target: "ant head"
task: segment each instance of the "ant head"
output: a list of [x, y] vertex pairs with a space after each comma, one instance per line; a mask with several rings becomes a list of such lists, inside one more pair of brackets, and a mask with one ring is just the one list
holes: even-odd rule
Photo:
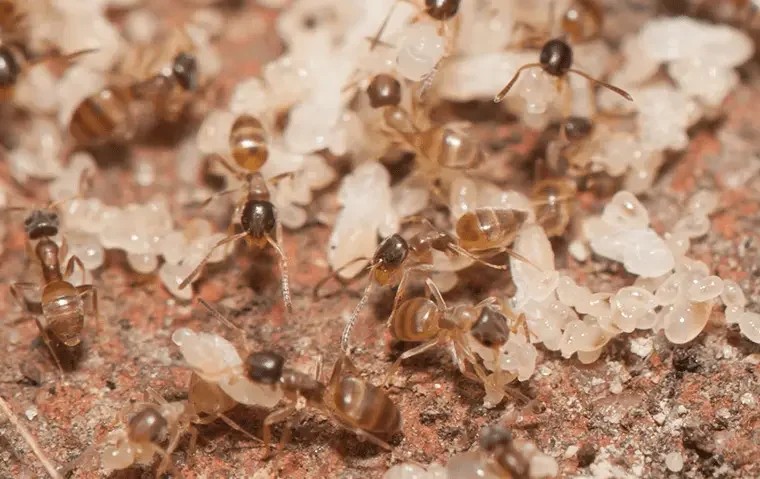
[[394, 269], [400, 267], [406, 259], [409, 252], [409, 246], [406, 240], [398, 234], [393, 234], [385, 239], [379, 246], [373, 258], [372, 264], [382, 265], [388, 269]]
[[244, 230], [248, 232], [252, 237], [257, 239], [264, 238], [268, 235], [274, 235], [276, 224], [276, 218], [274, 205], [270, 202], [265, 200], [254, 200], [246, 201], [241, 216], [241, 224]]
[[400, 82], [392, 76], [387, 74], [378, 74], [372, 80], [366, 91], [370, 101], [370, 105], [375, 109], [388, 106], [396, 106], [400, 104], [402, 94]]
[[15, 84], [21, 71], [20, 66], [16, 60], [11, 50], [7, 48], [0, 49], [0, 87], [9, 87]]
[[566, 136], [569, 141], [577, 141], [588, 137], [594, 131], [594, 124], [591, 119], [584, 117], [571, 116], [563, 122], [563, 128]]
[[428, 15], [436, 20], [442, 21], [446, 21], [448, 20], [456, 15], [460, 6], [461, 0], [425, 0], [425, 4]]
[[128, 426], [128, 437], [134, 442], [156, 442], [161, 436], [164, 431], [168, 428], [168, 421], [163, 417], [158, 409], [153, 407], [146, 407], [130, 419]]
[[196, 56], [186, 52], [180, 52], [174, 59], [172, 66], [172, 73], [182, 88], [188, 91], [195, 90], [198, 86], [198, 68]]
[[500, 426], [487, 426], [482, 429], [480, 436], [480, 447], [486, 451], [493, 451], [498, 446], [508, 444], [513, 440], [513, 436], [510, 430]]
[[470, 331], [471, 336], [481, 344], [487, 348], [499, 347], [509, 340], [510, 332], [507, 322], [507, 318], [502, 312], [495, 308], [490, 306], [484, 306], [478, 318], [473, 324]]
[[35, 240], [44, 237], [52, 237], [58, 234], [60, 226], [60, 220], [58, 214], [53, 211], [41, 209], [35, 209], [24, 219], [24, 228], [27, 235], [30, 240]]
[[264, 351], [250, 354], [245, 361], [245, 368], [248, 378], [257, 383], [268, 385], [276, 384], [282, 376], [284, 364], [284, 358], [278, 354], [273, 352]]
[[544, 70], [550, 75], [560, 77], [567, 73], [573, 65], [573, 51], [571, 45], [560, 39], [552, 39], [545, 43], [541, 50], [540, 54], [539, 61]]

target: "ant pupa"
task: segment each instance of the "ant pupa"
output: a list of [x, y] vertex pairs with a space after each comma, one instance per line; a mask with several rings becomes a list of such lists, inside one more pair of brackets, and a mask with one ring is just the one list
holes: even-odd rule
[[[75, 286], [67, 280], [74, 272], [75, 265], [79, 267], [82, 273], [82, 283], [86, 281], [86, 270], [80, 258], [75, 255], [71, 256], [63, 269], [61, 263], [68, 253], [64, 236], [61, 248], [52, 238], [59, 234], [60, 221], [55, 209], [60, 203], [66, 200], [51, 203], [42, 209], [33, 209], [24, 220], [27, 247], [31, 250], [33, 258], [42, 266], [42, 280], [40, 284], [28, 282], [13, 282], [10, 287], [12, 295], [22, 308], [27, 309], [25, 291], [42, 289], [41, 297], [42, 315], [35, 315], [34, 318], [44, 341], [51, 353], [59, 369], [63, 374], [63, 368], [56, 349], [58, 342], [68, 348], [73, 348], [80, 344], [85, 321], [85, 298], [90, 299], [97, 325], [99, 314], [97, 289], [91, 284], [83, 284]], [[79, 185], [88, 177], [85, 171]], [[32, 240], [37, 242], [32, 251]]]
[[[451, 307], [447, 305], [435, 283], [428, 277], [425, 282], [426, 290], [433, 296], [434, 301], [424, 297], [405, 298], [407, 275], [400, 285], [387, 326], [393, 338], [401, 341], [423, 343], [399, 355], [386, 374], [385, 385], [389, 382], [404, 360], [420, 354], [438, 345], [451, 345], [460, 370], [465, 376], [485, 383], [488, 376], [481, 366], [475, 352], [470, 348], [470, 338], [481, 346], [496, 352], [509, 340], [510, 334], [516, 333], [521, 325], [529, 335], [524, 316], [515, 314], [495, 298], [490, 297], [473, 306], [460, 305]], [[467, 369], [468, 364], [477, 372], [473, 377]]]
[[[282, 225], [277, 216], [276, 208], [272, 202], [267, 182], [259, 172], [243, 174], [239, 172], [222, 157], [214, 154], [211, 161], [216, 161], [220, 164], [243, 183], [241, 187], [226, 191], [208, 198], [203, 204], [206, 204], [218, 196], [243, 190], [245, 193], [237, 203], [236, 211], [240, 213], [240, 222], [243, 231], [239, 233], [232, 232], [213, 246], [191, 273], [180, 283], [179, 290], [187, 287], [203, 268], [214, 251], [218, 248], [244, 238], [248, 245], [257, 248], [262, 249], [269, 245], [280, 255], [280, 268], [282, 277], [281, 286], [283, 298], [288, 311], [292, 311], [292, 305], [288, 277], [288, 270], [287, 257], [282, 246]], [[290, 172], [268, 180], [274, 182], [291, 174]]]
[[[321, 382], [322, 361], [320, 356], [315, 373], [311, 376], [286, 366], [284, 357], [272, 351], [248, 352], [242, 364], [244, 373], [248, 380], [262, 388], [267, 388], [280, 394], [285, 404], [265, 417], [262, 434], [267, 458], [270, 454], [271, 428], [273, 424], [283, 421], [300, 412], [305, 406], [321, 412], [340, 426], [385, 449], [390, 450], [390, 445], [378, 436], [391, 436], [401, 429], [401, 416], [397, 407], [383, 390], [360, 378], [357, 370], [348, 357], [342, 354], [335, 364], [328, 383]], [[203, 300], [198, 301], [223, 323], [232, 328], [244, 337], [245, 333]], [[290, 433], [288, 426], [280, 443], [280, 449], [284, 446]], [[222, 375], [229, 372], [223, 370]]]

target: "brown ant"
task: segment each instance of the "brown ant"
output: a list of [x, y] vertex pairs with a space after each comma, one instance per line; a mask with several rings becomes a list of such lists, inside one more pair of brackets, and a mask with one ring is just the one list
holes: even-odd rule
[[491, 426], [483, 429], [481, 433], [480, 442], [480, 449], [491, 457], [486, 463], [488, 471], [500, 478], [513, 478], [517, 479], [530, 477], [530, 457], [526, 457], [526, 454], [520, 450], [513, 437], [512, 433], [507, 429], [500, 426]]
[[[44, 341], [50, 351], [60, 371], [64, 371], [50, 336], [67, 347], [72, 348], [80, 344], [85, 318], [84, 298], [89, 297], [97, 321], [99, 317], [97, 289], [92, 284], [73, 285], [67, 280], [74, 272], [75, 265], [82, 271], [82, 283], [86, 281], [86, 271], [80, 258], [73, 254], [63, 270], [61, 265], [62, 259], [66, 257], [67, 249], [64, 237], [61, 248], [51, 239], [59, 234], [60, 221], [58, 215], [54, 210], [59, 204], [70, 199], [51, 203], [42, 209], [33, 209], [24, 220], [27, 247], [42, 267], [42, 292], [41, 296], [42, 316], [36, 315], [35, 320]], [[26, 310], [26, 299], [23, 291], [40, 289], [40, 285], [28, 282], [13, 282], [10, 287], [12, 296]], [[79, 185], [88, 177], [88, 170], [83, 175]], [[37, 241], [36, 246], [31, 251], [31, 241]], [[18, 209], [14, 207], [7, 210]]]
[[37, 65], [48, 62], [55, 62], [67, 67], [74, 63], [79, 57], [96, 51], [96, 49], [87, 49], [64, 55], [56, 52], [50, 53], [37, 58], [30, 58], [25, 49], [18, 45], [11, 43], [0, 43], [0, 100], [6, 101], [12, 98], [16, 87], [22, 76], [32, 68]]
[[493, 208], [483, 208], [467, 213], [460, 218], [456, 226], [456, 237], [436, 228], [429, 220], [419, 217], [409, 217], [404, 222], [422, 222], [431, 229], [415, 236], [408, 242], [399, 234], [391, 235], [381, 242], [371, 260], [364, 257], [356, 258], [334, 271], [315, 286], [314, 293], [315, 300], [320, 297], [319, 292], [326, 282], [337, 277], [340, 272], [348, 266], [360, 261], [370, 261], [364, 269], [369, 269], [371, 277], [359, 303], [355, 308], [342, 335], [341, 344], [344, 352], [348, 351], [351, 331], [361, 311], [368, 301], [374, 282], [384, 287], [402, 283], [405, 277], [415, 271], [431, 271], [433, 267], [433, 250], [452, 255], [462, 255], [487, 266], [504, 271], [508, 266], [489, 263], [483, 257], [505, 252], [532, 265], [531, 261], [508, 248], [513, 241], [519, 229], [527, 219], [527, 214], [517, 210]]
[[[465, 376], [486, 383], [488, 379], [475, 354], [471, 349], [468, 342], [468, 334], [484, 347], [492, 349], [496, 352], [507, 342], [511, 333], [516, 333], [520, 325], [524, 327], [529, 340], [529, 335], [524, 315], [517, 316], [497, 299], [490, 297], [473, 306], [447, 306], [435, 283], [428, 277], [425, 282], [426, 288], [434, 296], [434, 302], [426, 297], [418, 297], [403, 299], [409, 275], [405, 276], [398, 290], [387, 326], [393, 338], [402, 341], [423, 343], [400, 355], [386, 374], [385, 385], [389, 382], [404, 360], [420, 354], [438, 345], [451, 344], [460, 370]], [[476, 372], [474, 378], [467, 370], [467, 364], [471, 365]]]
[[145, 80], [139, 81], [125, 74], [126, 78], [109, 85], [81, 101], [72, 114], [68, 129], [70, 134], [78, 144], [93, 145], [101, 144], [111, 141], [128, 141], [134, 137], [149, 114], [167, 121], [175, 121], [186, 103], [186, 97], [199, 89], [197, 61], [193, 54], [186, 52], [180, 52], [174, 58], [169, 69]]
[[562, 236], [567, 229], [573, 215], [573, 199], [577, 193], [577, 185], [572, 179], [559, 177], [541, 180], [534, 185], [531, 191], [531, 197], [535, 205], [536, 221], [545, 231], [548, 236]]
[[[249, 352], [243, 361], [244, 374], [254, 383], [274, 390], [280, 390], [287, 404], [273, 411], [265, 418], [262, 433], [267, 457], [270, 457], [271, 426], [299, 413], [305, 405], [321, 412], [340, 426], [387, 450], [391, 449], [389, 444], [377, 436], [391, 436], [401, 429], [402, 420], [398, 408], [383, 390], [360, 378], [358, 371], [348, 357], [342, 354], [335, 364], [327, 384], [321, 382], [322, 361], [320, 356], [314, 377], [286, 366], [283, 356], [271, 351]], [[219, 320], [236, 331], [245, 339], [245, 333], [203, 300], [198, 301]], [[280, 443], [280, 449], [286, 444], [291, 429], [287, 427]]]
[[[205, 200], [204, 205], [208, 203], [218, 196], [242, 190], [246, 193], [237, 203], [236, 211], [240, 211], [240, 222], [243, 231], [239, 233], [231, 233], [213, 246], [207, 254], [189, 275], [179, 284], [179, 290], [187, 287], [203, 268], [213, 252], [218, 248], [241, 239], [245, 239], [248, 245], [261, 249], [269, 245], [274, 248], [280, 257], [280, 266], [282, 277], [282, 294], [288, 311], [292, 311], [292, 305], [289, 286], [287, 258], [281, 243], [282, 239], [282, 226], [277, 217], [276, 209], [272, 202], [267, 182], [259, 172], [243, 174], [239, 172], [222, 157], [214, 154], [210, 159], [219, 163], [239, 180], [244, 182], [243, 186], [220, 193]], [[292, 173], [286, 173], [269, 180], [275, 182], [283, 177], [292, 175]]]
[[620, 95], [631, 102], [633, 100], [629, 93], [622, 89], [600, 80], [594, 78], [582, 71], [572, 68], [573, 62], [573, 51], [571, 46], [566, 42], [558, 37], [550, 40], [543, 45], [539, 57], [539, 62], [526, 64], [520, 67], [516, 72], [513, 77], [499, 93], [495, 96], [493, 101], [497, 103], [501, 102], [513, 86], [517, 81], [522, 71], [534, 68], [541, 68], [546, 73], [556, 78], [561, 89], [563, 89], [566, 81], [568, 73], [573, 73], [581, 76], [592, 82], [602, 86]]

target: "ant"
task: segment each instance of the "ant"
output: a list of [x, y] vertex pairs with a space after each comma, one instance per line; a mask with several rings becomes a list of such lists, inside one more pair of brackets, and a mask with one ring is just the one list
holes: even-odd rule
[[[207, 254], [189, 275], [179, 284], [179, 289], [186, 288], [200, 272], [215, 249], [244, 238], [249, 245], [261, 249], [269, 245], [275, 249], [281, 259], [280, 266], [282, 277], [282, 294], [288, 311], [292, 311], [292, 305], [288, 277], [288, 271], [287, 258], [282, 246], [282, 225], [277, 217], [276, 209], [271, 200], [270, 192], [266, 182], [260, 172], [250, 173], [240, 173], [220, 155], [212, 155], [211, 160], [219, 163], [239, 180], [243, 182], [242, 186], [209, 197], [203, 204], [204, 206], [216, 197], [241, 190], [245, 191], [245, 195], [237, 202], [236, 211], [240, 211], [240, 221], [243, 231], [239, 233], [231, 233], [213, 246]], [[290, 173], [285, 173], [269, 180], [275, 182], [284, 177], [293, 175]], [[235, 228], [233, 223], [230, 228]]]
[[[460, 370], [466, 377], [487, 383], [489, 380], [470, 346], [469, 338], [473, 339], [482, 346], [496, 353], [508, 340], [511, 334], [516, 333], [521, 325], [524, 329], [527, 338], [530, 342], [528, 326], [524, 315], [517, 316], [497, 299], [490, 297], [473, 306], [447, 306], [438, 288], [430, 278], [425, 279], [426, 290], [434, 296], [434, 302], [426, 297], [416, 297], [403, 300], [408, 276], [405, 276], [400, 285], [387, 326], [393, 338], [400, 341], [413, 342], [423, 343], [401, 354], [387, 372], [385, 380], [386, 386], [400, 366], [402, 361], [420, 354], [438, 345], [451, 344]], [[466, 368], [468, 362], [476, 372], [476, 377], [468, 372]]]
[[[573, 68], [574, 56], [572, 47], [563, 37], [569, 36], [572, 41], [581, 41], [593, 38], [599, 34], [603, 17], [602, 8], [592, 0], [574, 0], [563, 15], [562, 22], [562, 27], [565, 33], [559, 37], [552, 38], [545, 42], [541, 48], [538, 62], [523, 65], [517, 70], [512, 78], [500, 92], [496, 94], [493, 100], [496, 103], [500, 103], [517, 81], [521, 73], [525, 70], [535, 68], [540, 68], [547, 74], [556, 78], [559, 89], [564, 92], [569, 73], [577, 74], [592, 82], [608, 89], [620, 95], [629, 101], [634, 101], [629, 93], [620, 88], [595, 78], [584, 72]], [[549, 15], [553, 22], [553, 13]], [[554, 1], [552, 1], [552, 10], [554, 9]], [[569, 110], [569, 104], [564, 107]]]
[[[96, 320], [96, 329], [99, 316], [97, 290], [92, 284], [73, 285], [67, 280], [73, 273], [76, 265], [82, 272], [82, 283], [86, 282], [86, 271], [82, 262], [76, 255], [71, 256], [63, 269], [61, 263], [67, 252], [65, 237], [60, 248], [52, 238], [59, 234], [60, 222], [58, 214], [54, 211], [57, 206], [71, 198], [52, 203], [41, 209], [33, 209], [24, 220], [27, 247], [42, 267], [41, 298], [42, 316], [35, 316], [35, 320], [44, 341], [51, 353], [59, 369], [63, 374], [63, 369], [50, 335], [69, 349], [80, 344], [85, 318], [84, 298], [89, 296]], [[27, 282], [13, 282], [10, 287], [12, 296], [26, 310], [26, 299], [23, 291], [40, 289], [38, 284]], [[82, 183], [89, 179], [89, 170], [85, 170], [80, 179], [80, 192]], [[36, 246], [31, 251], [31, 241], [37, 241]], [[7, 211], [19, 208], [11, 207]]]
[[[402, 419], [398, 408], [383, 390], [360, 378], [358, 370], [344, 353], [335, 363], [329, 380], [326, 384], [321, 381], [322, 360], [318, 360], [315, 374], [311, 376], [286, 366], [282, 356], [272, 350], [247, 353], [242, 365], [245, 376], [255, 384], [281, 394], [286, 404], [280, 408], [270, 412], [264, 421], [262, 434], [266, 452], [265, 457], [270, 457], [271, 428], [273, 424], [283, 421], [298, 413], [305, 407], [310, 407], [323, 413], [340, 426], [387, 450], [391, 449], [390, 445], [379, 437], [392, 435], [401, 430]], [[235, 330], [245, 339], [245, 332], [203, 300], [198, 301], [222, 323]], [[290, 433], [290, 428], [286, 428], [279, 450], [286, 444]], [[222, 371], [218, 374], [225, 374], [230, 371]]]
[[[109, 470], [123, 470], [135, 464], [150, 464], [157, 453], [162, 459], [155, 476], [160, 478], [167, 469], [174, 470], [174, 465], [170, 457], [182, 434], [186, 432], [191, 432], [191, 448], [195, 447], [198, 431], [191, 424], [197, 416], [187, 401], [167, 402], [153, 390], [149, 388], [148, 395], [152, 396], [155, 402], [137, 402], [118, 414], [123, 427], [108, 434], [103, 440], [93, 444], [61, 470], [61, 476], [63, 477], [86, 462], [104, 444], [108, 444], [100, 454], [100, 465]], [[168, 447], [161, 446], [166, 440], [170, 441]], [[129, 418], [131, 412], [135, 413]]]
[[126, 79], [107, 86], [82, 100], [72, 113], [68, 128], [71, 135], [78, 144], [97, 145], [112, 141], [127, 141], [132, 139], [138, 132], [142, 123], [148, 118], [148, 104], [153, 115], [168, 121], [174, 121], [186, 103], [185, 97], [199, 88], [197, 60], [193, 54], [181, 51], [174, 57], [168, 70], [155, 75], [146, 80], [136, 81], [129, 75], [123, 74]]
[[371, 279], [353, 312], [344, 331], [341, 342], [343, 351], [347, 353], [352, 329], [361, 311], [368, 301], [374, 282], [384, 287], [402, 283], [405, 277], [416, 271], [431, 271], [433, 267], [433, 250], [453, 255], [462, 255], [495, 269], [505, 270], [507, 266], [490, 263], [484, 260], [483, 256], [505, 252], [525, 262], [532, 264], [530, 260], [507, 248], [514, 240], [519, 229], [527, 221], [527, 213], [517, 210], [494, 208], [483, 208], [467, 213], [460, 218], [456, 226], [456, 237], [438, 229], [428, 219], [417, 217], [408, 217], [404, 222], [421, 222], [429, 226], [430, 230], [418, 234], [408, 241], [398, 234], [391, 235], [381, 242], [371, 260], [365, 257], [356, 258], [331, 273], [316, 285], [313, 293], [316, 300], [320, 298], [319, 292], [326, 282], [337, 277], [342, 270], [359, 261], [369, 261], [365, 269], [369, 269]]
[[573, 51], [571, 46], [559, 37], [546, 42], [541, 49], [538, 63], [531, 63], [521, 66], [506, 85], [492, 100], [496, 103], [500, 103], [517, 81], [521, 73], [525, 70], [535, 68], [541, 68], [546, 73], [554, 77], [558, 80], [561, 89], [563, 89], [566, 81], [568, 73], [573, 73], [581, 76], [592, 82], [604, 87], [620, 95], [629, 101], [634, 101], [629, 93], [622, 89], [598, 79], [593, 78], [588, 74], [582, 71], [572, 68], [573, 62]]
[[30, 58], [25, 49], [18, 45], [10, 43], [0, 43], [0, 99], [6, 101], [12, 98], [16, 87], [22, 76], [32, 68], [37, 65], [48, 62], [58, 62], [64, 66], [67, 67], [74, 63], [79, 57], [97, 51], [97, 49], [86, 49], [66, 54], [61, 54], [57, 52], [47, 54], [35, 59]]

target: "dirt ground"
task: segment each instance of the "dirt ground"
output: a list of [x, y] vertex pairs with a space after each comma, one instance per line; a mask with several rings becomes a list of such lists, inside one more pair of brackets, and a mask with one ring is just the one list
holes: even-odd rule
[[[760, 346], [743, 338], [735, 326], [726, 326], [720, 306], [705, 331], [686, 346], [671, 345], [663, 336], [642, 332], [621, 336], [607, 346], [601, 359], [588, 367], [539, 347], [539, 370], [518, 389], [533, 400], [528, 405], [508, 400], [492, 410], [482, 407], [483, 387], [462, 377], [444, 351], [430, 352], [405, 363], [389, 394], [402, 410], [403, 432], [392, 438], [393, 452], [385, 452], [341, 430], [321, 415], [308, 413], [293, 428], [293, 440], [274, 460], [262, 461], [263, 448], [220, 423], [201, 427], [201, 443], [195, 455], [188, 458], [186, 440], [173, 457], [183, 478], [379, 478], [389, 466], [402, 461], [445, 462], [450, 455], [475, 447], [481, 426], [497, 423], [509, 424], [518, 437], [530, 439], [558, 461], [563, 477], [760, 477]], [[33, 321], [10, 324], [22, 314], [9, 293], [9, 284], [22, 277], [27, 264], [21, 224], [11, 225], [0, 264], [0, 392], [56, 465], [65, 464], [116, 427], [118, 412], [142, 397], [149, 386], [170, 400], [185, 398], [189, 374], [169, 336], [179, 326], [226, 334], [225, 330], [200, 308], [176, 300], [154, 279], [130, 273], [123, 255], [109, 251], [106, 266], [95, 273], [103, 317], [98, 334], [90, 322], [77, 367], [61, 381]], [[727, 101], [720, 121], [695, 127], [687, 151], [670, 159], [653, 189], [643, 199], [659, 232], [675, 222], [690, 194], [701, 188], [720, 193], [720, 209], [712, 218], [711, 232], [692, 246], [691, 255], [709, 265], [713, 274], [739, 282], [749, 300], [748, 310], [760, 312], [760, 177], [756, 174], [737, 187], [737, 175], [752, 162], [759, 161], [757, 64], [744, 69], [745, 84]], [[196, 287], [197, 295], [218, 306], [246, 331], [254, 347], [276, 349], [298, 367], [308, 370], [320, 354], [329, 366], [336, 360], [340, 333], [364, 283], [319, 302], [312, 301], [311, 289], [326, 272], [326, 244], [330, 229], [315, 223], [284, 236], [285, 250], [289, 254], [294, 313], [286, 316], [279, 291], [277, 263], [271, 254], [249, 254], [239, 247], [235, 259], [210, 268]], [[253, 6], [228, 10], [230, 25], [221, 45], [225, 65], [220, 83], [224, 100], [237, 80], [257, 73], [260, 65], [278, 54], [281, 48], [271, 27], [275, 13]], [[155, 159], [157, 182], [146, 189], [134, 184], [129, 161], [100, 170], [94, 188], [108, 203], [139, 201], [191, 185], [178, 185], [174, 150], [168, 147], [135, 147], [134, 156], [150, 155]], [[392, 343], [382, 329], [391, 307], [392, 291], [377, 291], [363, 316], [357, 334], [356, 364], [367, 378], [378, 383], [387, 366], [408, 346]], [[477, 127], [502, 177], [525, 178], [531, 152], [540, 136], [513, 123], [484, 122]], [[575, 279], [598, 291], [610, 291], [632, 281], [621, 266], [598, 258], [579, 264], [558, 243], [557, 259]], [[39, 463], [8, 422], [0, 418], [0, 477], [46, 477]], [[472, 301], [512, 287], [508, 275], [474, 267], [462, 273], [462, 282], [446, 299]], [[238, 407], [230, 416], [249, 431], [259, 432], [266, 410]], [[182, 2], [152, 1], [150, 7], [176, 23], [189, 17], [191, 9]], [[682, 473], [667, 473], [665, 455], [679, 451], [685, 460]], [[153, 477], [151, 467], [136, 467], [108, 477]], [[585, 194], [580, 202], [586, 212], [600, 211], [602, 201]], [[717, 139], [720, 134], [745, 140], [730, 150]], [[174, 207], [176, 222], [187, 220], [198, 211]], [[101, 477], [92, 466], [78, 470], [74, 477]], [[335, 187], [323, 193], [322, 204], [334, 204]], [[10, 182], [5, 162], [0, 164], [0, 178]], [[638, 20], [631, 16], [624, 26], [630, 31]], [[484, 106], [468, 105], [452, 109], [472, 111]], [[32, 183], [32, 191], [46, 191], [41, 183]], [[620, 12], [612, 12], [611, 20], [620, 22]]]

